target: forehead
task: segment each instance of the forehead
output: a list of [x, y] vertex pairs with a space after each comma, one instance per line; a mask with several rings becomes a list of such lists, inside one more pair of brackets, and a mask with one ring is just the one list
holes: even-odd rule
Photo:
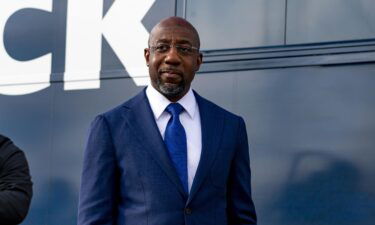
[[159, 42], [165, 42], [184, 43], [189, 43], [195, 45], [196, 45], [198, 41], [195, 32], [188, 28], [179, 26], [170, 26], [166, 27], [162, 26], [158, 27], [151, 32], [150, 39], [150, 43], [153, 44]]

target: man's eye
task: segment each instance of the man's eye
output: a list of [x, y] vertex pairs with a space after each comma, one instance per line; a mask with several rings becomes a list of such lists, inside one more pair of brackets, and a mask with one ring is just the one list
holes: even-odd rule
[[192, 48], [188, 46], [176, 46], [176, 47], [180, 52], [185, 53], [190, 53], [192, 50]]
[[169, 45], [161, 44], [163, 45], [157, 45], [156, 47], [156, 51], [161, 52], [165, 52], [169, 50]]

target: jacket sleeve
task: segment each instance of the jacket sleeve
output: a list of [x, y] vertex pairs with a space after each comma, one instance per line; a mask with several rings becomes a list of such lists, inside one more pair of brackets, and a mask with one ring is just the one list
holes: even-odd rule
[[257, 220], [256, 213], [254, 205], [251, 194], [251, 177], [250, 164], [248, 142], [246, 129], [245, 124], [242, 118], [240, 118], [237, 138], [237, 145], [235, 154], [231, 166], [228, 182], [227, 202], [228, 218], [228, 224], [235, 225], [244, 225], [257, 224]]
[[89, 136], [84, 155], [83, 166], [81, 181], [81, 186], [79, 195], [78, 218], [78, 225], [95, 225], [93, 224], [110, 225], [116, 223], [116, 209], [115, 204], [117, 191], [115, 190], [116, 186], [116, 158], [109, 127], [104, 116], [99, 116], [92, 122]]
[[2, 142], [0, 145], [0, 218], [1, 224], [20, 224], [26, 216], [28, 211], [32, 196], [32, 184], [27, 161], [24, 153], [7, 138], [3, 139], [1, 136]]

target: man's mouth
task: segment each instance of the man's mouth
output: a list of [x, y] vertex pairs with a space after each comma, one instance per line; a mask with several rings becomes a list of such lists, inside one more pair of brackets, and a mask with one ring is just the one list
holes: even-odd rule
[[162, 79], [166, 83], [173, 83], [180, 82], [182, 78], [182, 72], [178, 70], [165, 69], [161, 69], [159, 72], [160, 75]]

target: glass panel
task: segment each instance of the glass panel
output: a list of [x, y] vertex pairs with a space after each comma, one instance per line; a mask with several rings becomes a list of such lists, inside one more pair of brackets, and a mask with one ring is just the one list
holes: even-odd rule
[[[49, 186], [52, 175], [50, 171], [51, 165], [51, 161], [50, 157], [51, 153], [52, 133], [53, 128], [52, 121], [53, 117], [50, 110], [53, 106], [54, 87], [51, 85], [50, 87], [33, 94], [18, 96], [12, 96], [0, 95], [0, 133], [10, 138], [19, 148], [23, 150], [26, 156], [29, 166], [33, 184], [33, 195], [28, 215], [23, 224], [35, 225], [46, 224], [45, 222], [48, 211], [47, 207], [49, 195]], [[0, 220], [0, 225], [4, 222]]]
[[[50, 182], [50, 187], [49, 191], [50, 199], [48, 203], [48, 224], [61, 225], [76, 224], [77, 217], [78, 197], [82, 168], [83, 154], [88, 136], [90, 124], [98, 114], [103, 113], [122, 103], [139, 92], [142, 88], [135, 85], [132, 79], [127, 78], [123, 79], [117, 79], [101, 80], [101, 88], [93, 90], [73, 91], [63, 91], [63, 83], [56, 83], [56, 92], [54, 100], [55, 103], [53, 111], [54, 120], [53, 125], [53, 143], [52, 147], [53, 151], [50, 153], [51, 167], [50, 171], [52, 175]], [[89, 101], [89, 99], [95, 99], [95, 101]]]
[[373, 116], [375, 108], [373, 84], [375, 80], [373, 73], [375, 65], [370, 65], [291, 68], [238, 72], [235, 98], [237, 112], [245, 118], [248, 130], [253, 177], [254, 200], [256, 204], [259, 220], [262, 224], [315, 225], [324, 225], [333, 224], [348, 225], [355, 221], [359, 224], [371, 224], [374, 219], [375, 195], [374, 166], [375, 154], [374, 150], [375, 120]]
[[375, 38], [375, 5], [373, 0], [313, 0], [288, 0], [287, 33], [287, 44], [335, 41], [362, 39]]
[[285, 7], [285, 1], [275, 0], [270, 0], [266, 1], [260, 0], [237, 0], [233, 1], [217, 0], [197, 1], [199, 0], [187, 0], [186, 17], [197, 29], [200, 34], [202, 45], [202, 49], [218, 49], [235, 48], [252, 47], [272, 45], [279, 45], [284, 44], [284, 29]]

